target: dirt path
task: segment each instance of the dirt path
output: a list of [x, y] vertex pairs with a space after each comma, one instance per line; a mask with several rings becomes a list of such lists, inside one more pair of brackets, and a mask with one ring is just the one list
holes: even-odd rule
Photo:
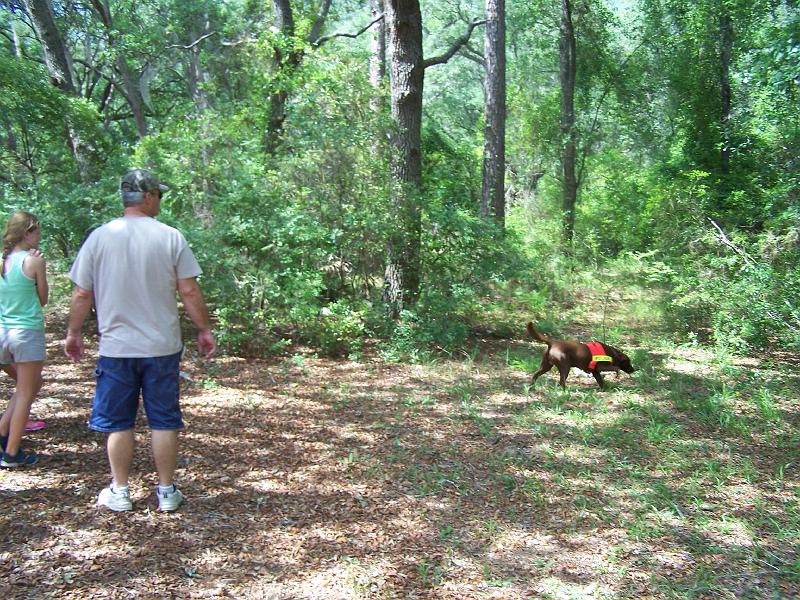
[[[477, 359], [418, 366], [389, 365], [374, 357], [355, 362], [323, 360], [300, 354], [274, 362], [219, 358], [205, 364], [188, 363], [183, 400], [187, 430], [183, 436], [178, 483], [190, 501], [177, 514], [158, 514], [152, 490], [155, 478], [144, 421], [138, 425], [139, 448], [132, 476], [133, 513], [115, 514], [94, 507], [97, 492], [109, 482], [102, 438], [86, 429], [93, 386], [91, 360], [74, 366], [61, 359], [58, 337], [52, 337], [45, 389], [33, 412], [48, 428], [30, 435], [28, 445], [45, 456], [39, 467], [23, 472], [0, 471], [0, 592], [3, 598], [487, 598], [537, 598], [798, 597], [798, 469], [786, 456], [797, 451], [798, 414], [785, 414], [781, 436], [741, 443], [728, 431], [702, 423], [694, 413], [675, 409], [676, 398], [701, 394], [715, 386], [697, 365], [666, 360], [637, 379], [619, 379], [607, 393], [596, 393], [591, 380], [576, 377], [570, 394], [559, 393], [552, 378], [534, 392], [527, 389], [527, 376], [510, 357], [525, 361], [530, 347], [520, 340], [484, 347]], [[775, 464], [787, 465], [778, 480]]]

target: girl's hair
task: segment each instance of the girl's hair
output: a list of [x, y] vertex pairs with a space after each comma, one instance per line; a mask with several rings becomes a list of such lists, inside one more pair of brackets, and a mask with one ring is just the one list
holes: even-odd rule
[[12, 214], [7, 223], [3, 238], [3, 246], [2, 263], [0, 263], [0, 271], [5, 278], [5, 261], [8, 256], [16, 245], [21, 242], [26, 234], [39, 228], [40, 224], [37, 218], [31, 213], [24, 211], [17, 211]]

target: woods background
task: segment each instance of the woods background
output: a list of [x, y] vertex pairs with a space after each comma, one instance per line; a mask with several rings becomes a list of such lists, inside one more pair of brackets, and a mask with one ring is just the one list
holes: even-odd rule
[[791, 350], [800, 346], [800, 240], [798, 160], [800, 136], [800, 10], [793, 0], [729, 0], [425, 1], [106, 0], [78, 2], [0, 1], [0, 212], [29, 209], [42, 219], [45, 251], [58, 272], [66, 269], [90, 230], [120, 212], [118, 178], [130, 167], [152, 168], [171, 186], [160, 219], [185, 231], [204, 269], [203, 281], [222, 344], [230, 353], [269, 355], [300, 339], [329, 355], [356, 354], [367, 336], [380, 339], [385, 355], [404, 360], [464, 346], [473, 331], [518, 332], [522, 325], [501, 307], [517, 302], [537, 321], [558, 320], [552, 304], [567, 301], [581, 271], [603, 271], [609, 292], [618, 277], [660, 290], [666, 336], [742, 350], [775, 346]]

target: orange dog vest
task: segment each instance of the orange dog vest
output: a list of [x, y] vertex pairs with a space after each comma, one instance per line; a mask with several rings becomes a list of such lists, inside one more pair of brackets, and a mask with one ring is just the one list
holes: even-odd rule
[[604, 346], [598, 342], [594, 341], [585, 343], [585, 344], [589, 349], [592, 355], [592, 359], [588, 367], [590, 371], [595, 370], [598, 362], [604, 362], [613, 363], [613, 358], [607, 355]]

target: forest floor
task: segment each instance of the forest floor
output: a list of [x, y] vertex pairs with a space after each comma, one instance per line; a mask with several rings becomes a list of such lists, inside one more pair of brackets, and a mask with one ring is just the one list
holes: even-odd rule
[[[27, 447], [43, 455], [40, 464], [30, 469], [0, 472], [0, 595], [4, 598], [421, 598], [800, 598], [800, 410], [797, 404], [800, 377], [788, 359], [733, 359], [696, 348], [643, 347], [633, 336], [620, 340], [641, 368], [634, 376], [609, 377], [608, 390], [599, 392], [592, 378], [573, 372], [565, 393], [550, 372], [532, 390], [528, 384], [544, 347], [525, 339], [522, 323], [517, 339], [475, 340], [474, 352], [420, 365], [394, 364], [368, 348], [357, 361], [322, 359], [300, 349], [281, 359], [255, 360], [223, 356], [206, 361], [185, 361], [184, 416], [178, 484], [189, 500], [177, 513], [159, 514], [153, 492], [155, 476], [145, 421], [139, 421], [132, 484], [133, 512], [115, 514], [95, 506], [97, 492], [109, 483], [103, 437], [86, 429], [93, 391], [93, 359], [71, 365], [62, 355], [63, 320], [51, 325], [45, 385], [32, 413], [48, 427], [27, 437]], [[0, 392], [9, 395], [10, 383], [3, 380]]]

